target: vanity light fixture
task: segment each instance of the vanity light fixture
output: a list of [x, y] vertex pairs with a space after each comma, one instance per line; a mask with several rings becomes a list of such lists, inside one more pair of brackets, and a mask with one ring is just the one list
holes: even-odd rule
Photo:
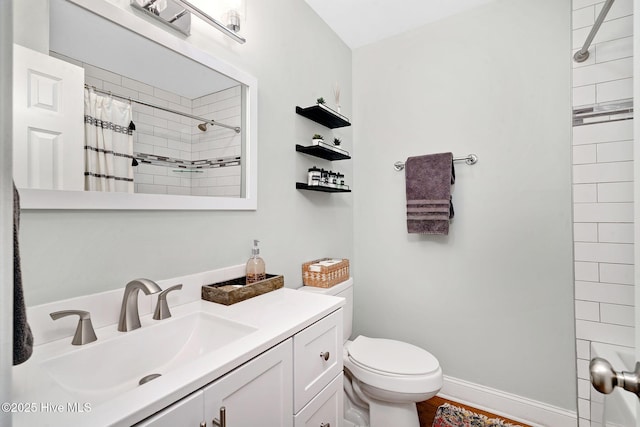
[[[198, 17], [204, 21], [239, 43], [244, 44], [247, 40], [236, 33], [240, 28], [240, 5], [236, 8], [229, 8], [228, 19], [227, 17], [228, 25], [225, 25], [188, 1], [184, 0], [131, 0], [130, 4], [135, 8], [181, 32], [186, 35], [190, 35], [190, 29], [191, 25], [190, 18], [192, 14]], [[238, 0], [236, 3], [241, 4]]]

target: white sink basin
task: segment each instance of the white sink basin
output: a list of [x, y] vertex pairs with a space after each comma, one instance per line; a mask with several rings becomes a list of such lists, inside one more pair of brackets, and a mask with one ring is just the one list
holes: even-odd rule
[[197, 312], [183, 317], [163, 320], [130, 332], [120, 333], [114, 337], [79, 347], [70, 352], [42, 362], [42, 367], [54, 380], [58, 385], [81, 401], [102, 402], [136, 387], [145, 387], [138, 382], [144, 377], [151, 374], [166, 374], [196, 359], [221, 348], [253, 332], [256, 328], [201, 312]]

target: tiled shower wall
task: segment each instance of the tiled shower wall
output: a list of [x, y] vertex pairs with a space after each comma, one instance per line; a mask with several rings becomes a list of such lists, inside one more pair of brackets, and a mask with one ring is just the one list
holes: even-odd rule
[[[573, 127], [573, 195], [574, 219], [575, 300], [578, 382], [578, 405], [579, 427], [601, 427], [603, 397], [590, 386], [588, 365], [591, 358], [591, 342], [599, 342], [626, 347], [634, 347], [633, 162], [633, 120], [616, 120], [616, 115], [589, 124]], [[633, 0], [616, 0], [590, 49], [590, 58], [584, 63], [573, 62], [573, 107], [580, 107], [603, 103], [608, 104], [631, 99], [633, 95], [633, 53], [632, 38]], [[584, 42], [605, 1], [596, 0], [573, 0], [573, 47], [576, 52]]]
[[[136, 129], [134, 133], [134, 152], [170, 157], [189, 161], [241, 155], [241, 136], [232, 130], [209, 126], [206, 132], [199, 130], [197, 120], [143, 105], [133, 103], [133, 119]], [[241, 126], [240, 86], [192, 100], [106, 70], [51, 52], [51, 55], [84, 68], [86, 84], [127, 97], [182, 112], [214, 119], [223, 123]], [[192, 173], [176, 168], [140, 163], [134, 170], [134, 188], [136, 193], [186, 195], [227, 196], [239, 196], [241, 189], [241, 166], [206, 169]]]

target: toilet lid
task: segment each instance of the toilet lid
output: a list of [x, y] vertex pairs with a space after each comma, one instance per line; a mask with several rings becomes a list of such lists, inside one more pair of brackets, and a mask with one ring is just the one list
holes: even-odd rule
[[436, 371], [439, 367], [439, 362], [435, 357], [425, 350], [416, 346], [404, 342], [386, 339], [376, 339], [363, 336], [358, 336], [351, 344], [348, 348], [348, 353], [352, 360], [359, 364], [374, 370], [392, 374], [405, 375], [424, 375]]

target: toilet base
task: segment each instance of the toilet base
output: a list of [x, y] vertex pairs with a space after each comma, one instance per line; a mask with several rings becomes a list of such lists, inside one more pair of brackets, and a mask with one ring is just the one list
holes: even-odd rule
[[370, 421], [370, 427], [387, 427], [391, 426], [406, 427], [420, 427], [416, 405], [415, 403], [397, 404], [388, 404], [384, 402], [372, 400], [369, 405]]

